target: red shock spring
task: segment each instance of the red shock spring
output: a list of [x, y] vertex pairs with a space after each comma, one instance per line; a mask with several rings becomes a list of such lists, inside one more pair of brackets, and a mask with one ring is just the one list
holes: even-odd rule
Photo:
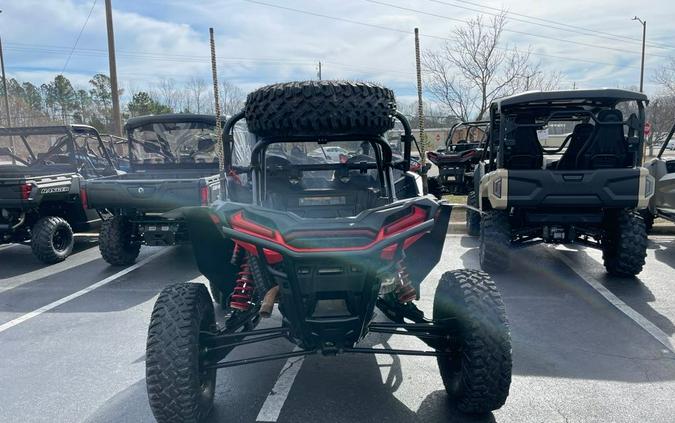
[[399, 302], [404, 304], [412, 301], [417, 298], [417, 291], [412, 285], [409, 274], [405, 265], [403, 261], [399, 261], [397, 265], [398, 283], [395, 292], [397, 296]]
[[245, 257], [237, 277], [236, 284], [230, 299], [230, 306], [235, 309], [243, 311], [249, 310], [252, 305], [252, 296], [255, 286], [253, 277], [247, 257]]

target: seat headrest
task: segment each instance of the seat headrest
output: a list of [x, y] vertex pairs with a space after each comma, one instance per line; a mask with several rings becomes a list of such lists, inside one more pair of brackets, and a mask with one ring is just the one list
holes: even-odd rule
[[573, 134], [580, 137], [588, 136], [591, 132], [592, 133], [595, 128], [593, 124], [587, 123], [582, 123], [576, 125], [573, 130]]
[[603, 110], [598, 113], [597, 118], [600, 122], [623, 122], [623, 116], [620, 110], [612, 109], [608, 110]]

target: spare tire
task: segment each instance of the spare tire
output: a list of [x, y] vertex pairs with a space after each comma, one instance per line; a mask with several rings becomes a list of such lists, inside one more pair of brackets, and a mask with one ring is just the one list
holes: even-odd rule
[[382, 134], [393, 128], [396, 105], [393, 91], [375, 84], [360, 82], [338, 81], [306, 81], [275, 84], [261, 88], [249, 94], [246, 101], [245, 115], [249, 131], [259, 136], [285, 135], [314, 136], [331, 135], [335, 134], [376, 135]]

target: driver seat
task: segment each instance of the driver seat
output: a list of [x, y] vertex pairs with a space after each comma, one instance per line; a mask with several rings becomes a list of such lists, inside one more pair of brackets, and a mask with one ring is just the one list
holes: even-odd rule
[[575, 169], [576, 159], [581, 150], [592, 135], [595, 128], [592, 124], [586, 123], [576, 124], [573, 130], [567, 149], [559, 161], [556, 167], [557, 170], [571, 170]]

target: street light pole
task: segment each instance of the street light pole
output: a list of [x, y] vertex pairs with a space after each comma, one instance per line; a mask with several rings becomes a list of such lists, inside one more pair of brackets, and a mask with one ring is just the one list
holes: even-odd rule
[[643, 26], [642, 43], [641, 63], [640, 84], [639, 91], [643, 92], [644, 69], [645, 57], [645, 53], [646, 31], [646, 26], [647, 22], [636, 16], [632, 19], [637, 21]]
[[122, 126], [120, 110], [116, 65], [115, 49], [113, 24], [111, 0], [105, 0], [105, 6], [108, 44], [109, 62], [109, 69], [111, 86], [112, 104], [112, 109], [113, 131], [115, 135], [122, 136]]

